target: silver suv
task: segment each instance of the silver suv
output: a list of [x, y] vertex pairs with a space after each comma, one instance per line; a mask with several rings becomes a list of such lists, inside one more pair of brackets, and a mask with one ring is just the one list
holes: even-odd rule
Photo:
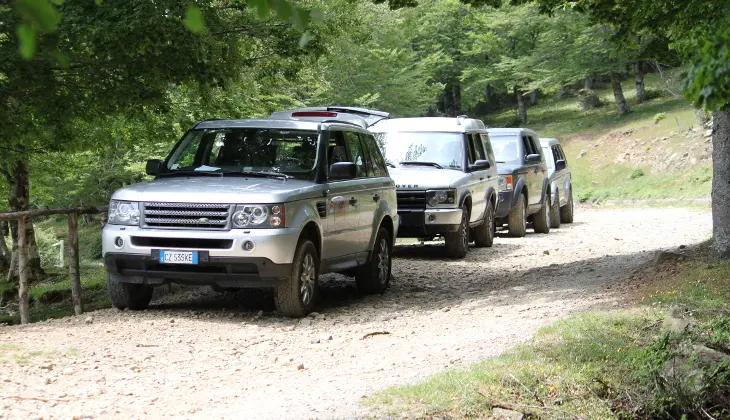
[[398, 229], [395, 186], [372, 134], [365, 129], [368, 121], [357, 116], [338, 113], [295, 112], [279, 119], [243, 120], [211, 120], [200, 122], [184, 135], [164, 161], [152, 160], [147, 163], [147, 173], [157, 177], [151, 182], [137, 184], [115, 191], [110, 204], [108, 223], [103, 230], [103, 250], [110, 299], [115, 308], [143, 309], [150, 303], [153, 287], [171, 282], [209, 285], [219, 288], [273, 288], [276, 308], [286, 316], [303, 316], [312, 310], [317, 299], [317, 279], [320, 274], [346, 271], [355, 275], [358, 288], [367, 293], [381, 293], [389, 286], [392, 248]]
[[374, 124], [369, 128], [376, 136], [388, 163], [393, 169], [389, 170], [396, 183], [398, 199], [398, 213], [401, 219], [399, 237], [421, 238], [428, 240], [440, 235], [445, 238], [447, 253], [454, 258], [463, 258], [467, 254], [472, 235], [477, 247], [492, 246], [494, 238], [494, 217], [497, 203], [498, 183], [497, 169], [488, 134], [482, 121], [465, 117], [449, 118], [425, 118], [384, 119]]

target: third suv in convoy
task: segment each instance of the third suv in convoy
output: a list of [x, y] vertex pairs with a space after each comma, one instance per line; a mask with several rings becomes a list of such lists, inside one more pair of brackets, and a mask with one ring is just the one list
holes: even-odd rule
[[[154, 160], [147, 163], [147, 171], [156, 180], [122, 188], [113, 194], [107, 223], [102, 232], [104, 261], [108, 274], [107, 283], [112, 305], [118, 308], [143, 309], [149, 304], [154, 286], [172, 282], [211, 285], [221, 289], [242, 288], [268, 288], [273, 290], [276, 307], [285, 316], [303, 316], [312, 310], [317, 298], [317, 280], [320, 273], [347, 272], [355, 275], [358, 288], [366, 292], [382, 292], [389, 285], [392, 247], [398, 230], [395, 187], [373, 135], [364, 128], [369, 124], [358, 109], [352, 114], [338, 110], [293, 112], [270, 119], [250, 120], [212, 120], [200, 122], [184, 135], [164, 161]], [[375, 113], [374, 120], [388, 116]]]
[[559, 228], [561, 223], [573, 223], [573, 202], [571, 173], [568, 167], [566, 156], [560, 143], [556, 138], [544, 138], [540, 140], [547, 162], [550, 185], [551, 196], [550, 219], [552, 228]]
[[527, 226], [527, 222], [531, 220], [533, 228], [536, 233], [549, 233], [550, 227], [550, 200], [547, 167], [538, 136], [534, 131], [522, 128], [496, 128], [487, 130], [494, 149], [499, 175], [499, 202], [496, 214], [496, 226], [507, 224], [510, 236], [519, 237], [525, 237]]
[[382, 149], [396, 185], [400, 220], [399, 237], [431, 239], [441, 235], [445, 238], [447, 253], [454, 258], [463, 258], [467, 253], [471, 235], [477, 246], [491, 246], [494, 239], [494, 217], [497, 200], [498, 179], [494, 156], [485, 127], [482, 121], [465, 117], [451, 118], [423, 118], [383, 119], [368, 128], [374, 133]]

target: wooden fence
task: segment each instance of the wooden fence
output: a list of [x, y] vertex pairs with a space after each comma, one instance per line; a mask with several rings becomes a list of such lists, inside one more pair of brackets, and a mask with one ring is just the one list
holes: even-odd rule
[[28, 219], [57, 215], [67, 215], [69, 235], [69, 272], [71, 283], [72, 300], [75, 314], [80, 316], [83, 312], [82, 289], [81, 290], [78, 239], [78, 219], [80, 215], [104, 213], [108, 210], [108, 206], [71, 208], [61, 209], [36, 209], [11, 213], [0, 213], [0, 221], [17, 221], [18, 261], [19, 285], [19, 308], [21, 324], [25, 324], [29, 322], [28, 265], [28, 247], [26, 235], [26, 224]]

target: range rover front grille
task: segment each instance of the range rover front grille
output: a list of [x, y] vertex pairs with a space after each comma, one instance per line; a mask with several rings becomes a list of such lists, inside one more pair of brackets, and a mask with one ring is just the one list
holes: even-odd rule
[[168, 203], [153, 202], [144, 204], [142, 225], [146, 227], [163, 228], [224, 230], [229, 228], [230, 213], [232, 206], [228, 204], [182, 203]]
[[398, 209], [409, 210], [422, 209], [426, 208], [426, 191], [397, 191], [397, 201]]

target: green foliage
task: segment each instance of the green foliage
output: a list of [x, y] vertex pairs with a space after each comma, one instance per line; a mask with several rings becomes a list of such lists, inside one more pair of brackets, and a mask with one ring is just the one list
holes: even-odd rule
[[643, 169], [641, 168], [637, 168], [631, 173], [630, 178], [630, 179], [634, 180], [635, 179], [640, 178], [645, 176], [645, 173]]
[[730, 68], [728, 64], [730, 60], [730, 27], [726, 27], [723, 32], [718, 32], [713, 39], [704, 42], [699, 54], [695, 59], [690, 69], [684, 91], [688, 98], [697, 106], [712, 110], [726, 110], [730, 108]]
[[194, 33], [198, 34], [205, 32], [206, 28], [204, 19], [203, 15], [201, 11], [198, 7], [193, 4], [189, 4], [187, 9], [185, 18], [184, 23], [187, 29]]
[[663, 113], [658, 113], [654, 115], [653, 119], [655, 123], [658, 123], [666, 118], [666, 113], [662, 112]]

